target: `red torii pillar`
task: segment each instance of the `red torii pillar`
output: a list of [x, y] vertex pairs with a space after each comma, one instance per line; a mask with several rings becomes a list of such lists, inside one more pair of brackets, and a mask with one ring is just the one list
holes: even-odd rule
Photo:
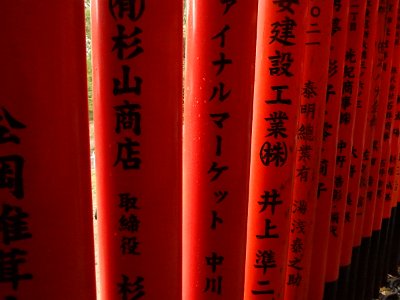
[[182, 132], [182, 45], [183, 1], [108, 1], [98, 0], [93, 3], [92, 23], [93, 35], [93, 70], [98, 212], [99, 238], [99, 260], [101, 291], [100, 299], [159, 299], [172, 300], [181, 299], [181, 235], [182, 171], [181, 154]]
[[93, 228], [90, 175], [89, 142], [85, 46], [85, 22], [83, 1], [57, 0], [38, 1], [7, 1], [3, 3], [0, 12], [0, 30], [4, 45], [0, 49], [1, 82], [0, 95], [0, 298], [10, 300], [24, 299], [63, 300], [79, 299], [96, 300]]

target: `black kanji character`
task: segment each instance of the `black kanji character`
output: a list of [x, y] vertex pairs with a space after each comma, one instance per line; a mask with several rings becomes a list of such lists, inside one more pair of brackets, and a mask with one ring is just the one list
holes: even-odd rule
[[15, 206], [11, 206], [7, 204], [3, 204], [3, 209], [0, 215], [0, 230], [3, 234], [3, 243], [8, 246], [11, 242], [28, 239], [32, 237], [32, 234], [28, 230], [28, 224], [25, 219], [29, 218], [29, 214], [23, 212], [21, 208]]
[[117, 159], [116, 160], [113, 166], [117, 166], [120, 162], [121, 163], [124, 170], [133, 169], [140, 169], [141, 163], [141, 158], [137, 156], [140, 154], [140, 150], [134, 150], [135, 147], [139, 147], [141, 143], [134, 141], [133, 141], [129, 138], [125, 138], [126, 143], [118, 143]]
[[231, 90], [230, 90], [226, 92], [224, 90], [225, 88], [225, 84], [221, 82], [219, 85], [214, 87], [213, 90], [212, 94], [209, 100], [210, 101], [212, 101], [218, 94], [218, 99], [221, 103], [222, 102], [227, 99], [230, 95], [231, 94]]
[[304, 98], [309, 99], [316, 97], [317, 95], [316, 91], [317, 87], [315, 86], [315, 82], [308, 80], [309, 81], [305, 82], [304, 86], [302, 89], [302, 94]]
[[341, 155], [337, 155], [336, 160], [336, 166], [341, 167], [339, 168], [343, 168], [344, 164], [346, 161], [346, 156]]
[[301, 263], [301, 259], [298, 257], [294, 257], [293, 259], [289, 259], [288, 263], [288, 267], [293, 268], [297, 270], [301, 270], [304, 268], [298, 265]]
[[31, 274], [19, 274], [19, 265], [26, 263], [26, 259], [24, 258], [27, 254], [27, 252], [23, 250], [17, 249], [13, 249], [9, 252], [5, 252], [2, 250], [0, 250], [0, 282], [4, 283], [8, 282], [12, 284], [13, 290], [17, 290], [19, 285], [19, 281], [24, 280], [31, 280], [34, 276]]
[[[344, 95], [341, 100], [341, 107], [343, 110], [347, 110], [351, 105], [351, 97], [349, 96]], [[346, 120], [345, 120], [346, 122], [348, 121]], [[343, 123], [346, 124], [348, 123]]]
[[294, 219], [291, 225], [292, 225], [292, 227], [290, 231], [293, 233], [301, 234], [305, 234], [306, 222], [303, 220], [298, 219]]
[[230, 118], [230, 114], [225, 112], [225, 113], [214, 114], [210, 114], [210, 117], [215, 120], [212, 121], [216, 124], [216, 126], [221, 129], [222, 129], [224, 125], [224, 121], [225, 121]]
[[288, 52], [282, 52], [278, 50], [275, 50], [275, 55], [271, 56], [268, 57], [271, 63], [271, 66], [269, 67], [270, 75], [273, 76], [279, 76], [283, 75], [289, 77], [291, 77], [295, 75], [289, 71], [290, 68], [294, 60], [292, 56], [292, 53]]
[[224, 71], [225, 65], [230, 65], [234, 62], [233, 61], [232, 59], [228, 59], [225, 57], [225, 53], [221, 52], [220, 53], [220, 58], [217, 60], [215, 60], [211, 63], [215, 66], [218, 66], [218, 70], [216, 74], [217, 76], [221, 74]]
[[310, 115], [312, 119], [314, 119], [316, 106], [315, 103], [308, 103], [306, 104], [301, 104], [300, 107], [300, 112], [301, 114], [305, 114], [307, 118], [308, 118]]
[[329, 59], [329, 63], [328, 72], [329, 78], [331, 78], [336, 74], [338, 73], [338, 61], [335, 59]]
[[356, 63], [356, 53], [354, 49], [351, 48], [347, 50], [345, 56], [345, 61], [349, 62], [353, 64]]
[[297, 137], [299, 140], [308, 141], [313, 141], [314, 139], [314, 128], [312, 124], [301, 124], [297, 131]]
[[217, 157], [222, 155], [222, 140], [223, 142], [222, 136], [218, 135], [216, 137], [217, 142], [216, 153], [216, 155]]
[[[120, 60], [133, 58], [144, 52], [143, 48], [140, 45], [142, 41], [136, 36], [144, 32], [140, 28], [135, 26], [133, 32], [129, 35], [125, 33], [126, 28], [122, 25], [117, 25], [118, 35], [112, 38], [114, 42], [114, 46], [111, 51], [117, 51], [117, 56]], [[134, 50], [128, 55], [125, 57], [124, 50], [132, 48], [134, 46]], [[126, 42], [131, 39], [130, 43]]]
[[130, 68], [128, 65], [123, 65], [122, 68], [123, 77], [122, 82], [122, 88], [121, 85], [121, 80], [117, 79], [118, 78], [113, 78], [114, 87], [113, 92], [114, 95], [118, 95], [128, 93], [133, 93], [137, 95], [141, 95], [141, 87], [143, 82], [142, 78], [138, 76], [134, 76], [133, 78], [135, 82], [135, 86], [130, 86], [129, 82], [129, 78]]
[[338, 17], [332, 19], [332, 29], [331, 34], [332, 36], [336, 34], [338, 32], [342, 30], [341, 26], [340, 25], [340, 21], [341, 21]]
[[118, 288], [118, 293], [121, 294], [121, 300], [136, 300], [144, 296], [145, 294], [144, 288], [143, 284], [144, 278], [140, 276], [138, 276], [134, 282], [130, 282], [130, 280], [128, 276], [123, 274], [122, 277], [122, 282], [117, 284]]
[[310, 168], [304, 165], [300, 168], [296, 169], [297, 174], [296, 177], [299, 177], [300, 182], [307, 182], [308, 180], [308, 176], [310, 169]]
[[271, 234], [271, 232], [270, 231], [277, 228], [277, 226], [273, 225], [271, 225], [271, 220], [269, 219], [265, 219], [265, 223], [264, 234], [262, 235], [256, 235], [257, 240], [258, 239], [275, 238], [279, 238], [279, 234]]
[[324, 192], [328, 191], [327, 187], [326, 187], [325, 183], [321, 183], [321, 181], [318, 185], [317, 195], [318, 199], [320, 197], [322, 192]]
[[289, 87], [286, 85], [282, 85], [278, 86], [271, 86], [271, 89], [276, 92], [276, 98], [274, 99], [266, 100], [265, 102], [268, 104], [280, 104], [291, 105], [292, 103], [293, 102], [289, 99], [283, 99], [282, 96], [283, 90], [287, 90]]
[[286, 163], [288, 156], [286, 143], [284, 142], [278, 142], [274, 144], [272, 144], [269, 142], [265, 142], [262, 146], [260, 152], [260, 158], [262, 162], [265, 166], [269, 166], [269, 165], [274, 163], [276, 167], [280, 167], [284, 165]]
[[222, 280], [223, 280], [222, 276], [218, 276], [217, 278], [206, 278], [206, 286], [204, 290], [204, 293], [209, 292], [214, 293], [218, 293], [216, 294], [221, 295], [222, 293]]
[[340, 189], [338, 188], [342, 188], [344, 184], [344, 180], [343, 176], [339, 175], [337, 175], [336, 177], [335, 175], [334, 182], [335, 188]]
[[344, 73], [343, 78], [345, 78], [354, 79], [355, 77], [354, 70], [356, 69], [352, 66], [345, 65], [344, 68]]
[[334, 89], [334, 86], [332, 84], [328, 84], [327, 86], [326, 99], [327, 104], [329, 101], [330, 96], [335, 95], [336, 95], [336, 93]]
[[280, 137], [285, 138], [288, 136], [286, 133], [287, 130], [285, 126], [284, 121], [290, 120], [289, 119], [286, 113], [282, 111], [279, 111], [271, 113], [269, 118], [265, 118], [266, 121], [270, 123], [270, 127], [268, 129], [267, 127], [268, 134], [265, 136], [272, 136], [276, 138]]
[[218, 198], [216, 202], [217, 204], [223, 201], [228, 195], [228, 191], [219, 191], [214, 193], [215, 197], [217, 197]]
[[224, 15], [228, 13], [232, 6], [236, 4], [237, 2], [237, 0], [220, 0], [220, 3], [224, 5], [225, 5]]
[[255, 261], [254, 267], [259, 269], [263, 269], [263, 274], [265, 274], [266, 273], [268, 269], [276, 268], [277, 266], [275, 258], [275, 252], [272, 250], [258, 250], [256, 254], [256, 263]]
[[[272, 295], [274, 294], [274, 290], [272, 289], [266, 289], [262, 290], [252, 290], [252, 294], [255, 295]], [[262, 287], [266, 287], [270, 285], [270, 281], [258, 281], [257, 284]]]
[[132, 214], [130, 214], [127, 218], [124, 214], [119, 220], [119, 230], [122, 231], [137, 232], [139, 229], [140, 221], [136, 215]]
[[[3, 107], [2, 109], [3, 115], [4, 116], [0, 115], [0, 140], [0, 144], [11, 142], [16, 144], [20, 144], [20, 138], [17, 136], [12, 134], [10, 128], [20, 130], [26, 128], [26, 125], [17, 120]], [[5, 126], [1, 125], [1, 123], [4, 119], [7, 124], [7, 126]], [[8, 126], [10, 127], [9, 129]]]
[[311, 158], [312, 147], [311, 146], [306, 144], [302, 144], [297, 151], [299, 152], [298, 156], [298, 160], [300, 161], [304, 161], [305, 162], [310, 160]]
[[216, 180], [220, 177], [222, 173], [228, 170], [229, 168], [228, 166], [224, 166], [218, 167], [218, 163], [216, 162], [212, 162], [212, 164], [210, 168], [207, 173], [208, 174], [210, 174], [215, 173], [211, 179], [211, 181], [215, 181]]
[[121, 244], [121, 248], [122, 254], [138, 255], [142, 254], [136, 250], [138, 248], [140, 244], [138, 241], [136, 237], [122, 237]]
[[222, 224], [223, 224], [223, 220], [222, 218], [218, 216], [218, 212], [213, 210], [212, 213], [212, 220], [211, 229], [216, 230], [217, 228], [217, 223]]
[[295, 38], [295, 36], [293, 32], [294, 28], [297, 26], [296, 22], [292, 19], [286, 16], [284, 20], [272, 23], [271, 25], [272, 27], [270, 39], [271, 39], [270, 44], [277, 42], [285, 46], [291, 46], [296, 44], [291, 40]]
[[295, 274], [289, 274], [288, 276], [288, 280], [287, 285], [300, 286], [302, 279], [302, 277], [300, 273], [298, 272]]
[[140, 19], [143, 14], [145, 10], [145, 0], [110, 0], [109, 3], [109, 9], [113, 18], [115, 19], [119, 18], [120, 19], [124, 18], [125, 14], [127, 14], [128, 18], [133, 21], [136, 21]]
[[15, 155], [6, 156], [0, 157], [0, 188], [10, 189], [12, 195], [19, 199], [24, 198], [23, 177], [24, 158], [21, 156]]
[[302, 253], [304, 249], [304, 245], [302, 240], [300, 238], [296, 237], [292, 242], [290, 246], [292, 252], [297, 254]]
[[320, 164], [320, 174], [324, 176], [327, 176], [328, 170], [329, 161], [326, 159], [321, 159]]
[[330, 131], [333, 127], [333, 125], [327, 122], [324, 122], [323, 133], [323, 141], [326, 141], [327, 138], [333, 135], [332, 134]]
[[219, 256], [216, 252], [212, 252], [211, 256], [207, 257], [205, 257], [206, 262], [207, 266], [210, 266], [213, 273], [215, 273], [217, 269], [217, 266], [222, 266], [223, 264], [224, 258], [223, 256]]
[[132, 209], [141, 209], [137, 206], [138, 198], [134, 197], [131, 197], [129, 193], [120, 193], [119, 196], [120, 202], [119, 207], [123, 209], [127, 212]]
[[303, 200], [295, 200], [293, 203], [293, 208], [292, 213], [294, 214], [298, 212], [299, 213], [303, 215], [307, 212], [308, 206], [307, 201]]
[[340, 115], [340, 124], [344, 124], [346, 125], [350, 123], [351, 119], [351, 113], [349, 112], [341, 112]]
[[139, 135], [141, 134], [141, 115], [138, 111], [141, 107], [139, 104], [131, 103], [127, 100], [125, 100], [123, 105], [114, 106], [114, 110], [116, 111], [116, 127], [115, 132], [120, 134], [121, 129], [126, 130], [130, 129], [133, 130], [134, 134]]
[[275, 207], [283, 203], [283, 201], [279, 199], [280, 195], [276, 189], [272, 189], [272, 192], [268, 191], [264, 191], [264, 194], [260, 197], [264, 200], [256, 202], [261, 206], [261, 208], [259, 212], [260, 213], [266, 210], [268, 206], [271, 206], [271, 212], [273, 216], [275, 212]]
[[218, 33], [214, 36], [213, 35], [212, 40], [217, 39], [219, 38], [220, 40], [220, 47], [223, 48], [225, 47], [225, 35], [227, 31], [231, 29], [229, 25], [225, 25], [223, 29]]
[[280, 8], [277, 12], [286, 12], [286, 11], [292, 14], [294, 14], [295, 13], [292, 7], [292, 5], [296, 4], [299, 5], [299, 0], [275, 0], [272, 2]]
[[[353, 86], [354, 82], [349, 80], [347, 80], [343, 82], [342, 89], [342, 93], [344, 94], [348, 94], [352, 95], [353, 93]], [[342, 106], [343, 104], [343, 100], [344, 96], [342, 99]], [[349, 100], [348, 103], [351, 103]], [[346, 108], [348, 107], [344, 108], [344, 109], [348, 109]]]

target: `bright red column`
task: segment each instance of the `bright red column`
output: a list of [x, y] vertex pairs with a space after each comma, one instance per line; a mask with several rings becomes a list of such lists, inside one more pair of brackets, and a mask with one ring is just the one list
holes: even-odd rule
[[[286, 273], [285, 299], [308, 299], [307, 291], [318, 275], [310, 272], [313, 246], [313, 233], [316, 225], [315, 216], [317, 200], [320, 159], [323, 136], [329, 61], [332, 25], [333, 1], [323, 1], [315, 0], [309, 2], [306, 15], [304, 44], [305, 46], [303, 62], [304, 62], [301, 86], [300, 111], [296, 135], [297, 140], [295, 149], [296, 153], [292, 210], [289, 238], [289, 246]], [[319, 61], [317, 66], [314, 61]]]
[[[198, 300], [224, 299], [231, 300], [242, 300], [243, 296], [248, 191], [251, 120], [253, 93], [257, 10], [257, 1], [214, 1], [192, 0], [188, 2], [184, 114], [183, 171], [183, 299]], [[278, 57], [274, 59], [279, 63]]]
[[93, 44], [95, 124], [99, 241], [99, 259], [101, 290], [101, 299], [181, 299], [181, 181], [182, 73], [182, 32], [183, 14], [182, 1], [98, 1], [93, 2]]
[[348, 25], [349, 0], [339, 5], [334, 5], [332, 20], [332, 27], [328, 75], [328, 82], [326, 92], [326, 103], [324, 123], [324, 131], [322, 137], [322, 142], [320, 166], [319, 170], [318, 199], [316, 207], [315, 223], [313, 237], [313, 245], [311, 265], [311, 274], [317, 274], [310, 283], [308, 290], [308, 299], [322, 299], [324, 290], [326, 265], [325, 263], [327, 256], [330, 225], [335, 164], [337, 148], [336, 148], [339, 124], [340, 102], [342, 93], [343, 75], [346, 43], [342, 42], [347, 39]]
[[300, 107], [300, 92], [302, 76], [302, 67], [304, 44], [304, 22], [307, 3], [303, 1], [286, 6], [277, 1], [259, 1], [255, 88], [253, 112], [253, 121], [251, 147], [249, 201], [246, 262], [245, 287], [244, 299], [283, 299], [284, 288], [287, 282], [284, 271], [287, 263], [288, 237], [290, 221], [290, 210], [293, 188], [293, 181], [295, 158], [295, 138], [298, 114]]
[[0, 49], [1, 82], [0, 95], [0, 271], [0, 298], [9, 300], [24, 299], [64, 300], [77, 299], [94, 300], [96, 295], [94, 264], [94, 250], [90, 174], [88, 120], [86, 80], [84, 7], [83, 1], [44, 1], [16, 1], [4, 2], [0, 11], [0, 29], [3, 45]]

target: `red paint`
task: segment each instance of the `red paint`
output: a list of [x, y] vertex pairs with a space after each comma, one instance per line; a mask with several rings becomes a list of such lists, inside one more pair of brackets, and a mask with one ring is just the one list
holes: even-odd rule
[[347, 39], [349, 1], [345, 1], [341, 7], [334, 6], [332, 21], [339, 20], [340, 30], [334, 26], [332, 33], [330, 49], [330, 67], [328, 73], [328, 87], [326, 93], [326, 106], [324, 122], [328, 135], [323, 136], [321, 155], [321, 162], [319, 170], [319, 195], [316, 208], [315, 222], [313, 240], [318, 242], [313, 244], [311, 267], [311, 274], [319, 274], [313, 278], [311, 283], [312, 287], [308, 289], [308, 299], [322, 299], [325, 285], [326, 257], [327, 259], [332, 202], [333, 185], [337, 147], [336, 148], [338, 134], [340, 109], [342, 90], [344, 62], [346, 45], [343, 41]]
[[[324, 128], [324, 119], [326, 103], [326, 95], [330, 49], [327, 45], [331, 44], [333, 1], [323, 1], [315, 0], [309, 2], [305, 25], [305, 37], [304, 68], [301, 86], [300, 111], [296, 135], [297, 140], [296, 147], [296, 158], [291, 223], [289, 238], [289, 246], [286, 273], [286, 280], [285, 299], [308, 299], [307, 291], [314, 282], [315, 274], [310, 273], [313, 246], [313, 232], [316, 226], [315, 219], [319, 178], [320, 158]], [[312, 106], [312, 113], [308, 112]], [[309, 133], [309, 128], [313, 129]], [[300, 271], [297, 267], [301, 267]]]
[[[183, 161], [184, 165], [184, 175], [183, 188], [184, 194], [183, 217], [184, 230], [183, 239], [183, 299], [198, 300], [225, 299], [230, 300], [243, 299], [246, 229], [246, 216], [248, 197], [249, 163], [251, 122], [254, 76], [257, 1], [239, 1], [231, 6], [220, 1], [210, 1], [194, 0], [188, 2], [188, 16], [185, 85]], [[232, 62], [224, 65], [222, 69], [216, 63], [224, 57]], [[221, 167], [221, 173], [216, 172]]]
[[[278, 2], [260, 0], [258, 10], [257, 47], [252, 136], [251, 145], [249, 201], [244, 299], [259, 299], [260, 295], [265, 299], [283, 299], [283, 294], [286, 281], [284, 270], [287, 262], [288, 234], [290, 222], [290, 209], [293, 187], [293, 174], [295, 159], [295, 134], [299, 110], [304, 38], [304, 21], [306, 9], [306, 3], [292, 4], [293, 13], [280, 7]], [[291, 59], [290, 75], [284, 72], [274, 73], [270, 58], [282, 53], [291, 53]], [[265, 121], [275, 114], [284, 116], [285, 135], [269, 135], [270, 122]], [[281, 24], [297, 24], [292, 28], [293, 37], [283, 42], [276, 39], [276, 33], [280, 32]], [[256, 267], [262, 260], [262, 254], [273, 254], [272, 262], [267, 269]], [[263, 201], [270, 201], [274, 199], [278, 201], [278, 205], [263, 207]], [[278, 149], [282, 157], [271, 156]]]
[[[0, 204], [1, 225], [0, 230], [0, 256], [1, 266], [0, 299], [85, 299], [92, 300], [96, 299], [94, 260], [93, 222], [90, 179], [89, 140], [85, 56], [84, 1], [45, 1], [18, 1], [4, 2], [0, 11], [1, 36], [4, 42], [0, 50], [1, 79], [0, 98], [0, 140], [7, 139], [0, 145], [0, 167], [1, 171]], [[14, 216], [26, 223], [20, 237], [6, 234], [13, 221]], [[12, 182], [18, 169], [16, 160], [4, 158], [11, 155], [24, 161], [21, 171], [21, 182]], [[6, 263], [14, 261], [18, 278], [14, 283], [7, 280], [11, 265]], [[4, 172], [7, 165], [11, 168], [6, 178], [11, 187], [4, 186]]]
[[[182, 73], [182, 26], [183, 14], [182, 1], [157, 2], [145, 1], [129, 1], [126, 7], [121, 8], [118, 1], [98, 1], [93, 2], [93, 37], [94, 89], [98, 214], [100, 251], [99, 256], [101, 299], [116, 299], [138, 297], [144, 293], [144, 299], [181, 299], [181, 177]], [[131, 90], [121, 90], [115, 95], [115, 88], [124, 88], [124, 74]], [[120, 48], [124, 43], [132, 47]], [[118, 40], [125, 35], [130, 38]]]
[[336, 163], [332, 201], [331, 226], [329, 239], [328, 254], [329, 259], [326, 262], [326, 282], [332, 282], [338, 280], [341, 249], [344, 233], [344, 225], [347, 217], [346, 214], [347, 196], [349, 177], [351, 166], [353, 135], [355, 124], [356, 107], [359, 77], [361, 62], [362, 43], [364, 31], [364, 21], [366, 5], [366, 0], [355, 0], [350, 2], [347, 42], [345, 57], [345, 65], [343, 75], [343, 89], [341, 101], [341, 108], [339, 120], [339, 129], [337, 147]]

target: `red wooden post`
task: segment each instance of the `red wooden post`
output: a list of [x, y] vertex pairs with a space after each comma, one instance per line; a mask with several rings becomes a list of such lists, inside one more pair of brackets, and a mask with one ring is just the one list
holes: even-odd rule
[[316, 209], [315, 222], [313, 240], [319, 242], [314, 242], [312, 246], [311, 274], [317, 274], [310, 283], [313, 287], [308, 289], [308, 299], [322, 299], [324, 291], [326, 266], [325, 262], [327, 257], [331, 210], [332, 204], [333, 183], [336, 157], [336, 148], [339, 123], [340, 101], [342, 93], [343, 74], [346, 43], [342, 42], [347, 40], [347, 28], [349, 5], [349, 1], [345, 1], [340, 5], [334, 5], [332, 24], [337, 24], [332, 27], [332, 35], [331, 39], [327, 88], [326, 93], [326, 105], [324, 123], [324, 133], [322, 139], [322, 143], [317, 204]]
[[[349, 175], [351, 170], [352, 140], [355, 122], [357, 96], [358, 88], [358, 81], [361, 62], [362, 42], [364, 31], [364, 21], [366, 5], [366, 0], [352, 0], [350, 4], [345, 59], [345, 65], [343, 75], [343, 80], [341, 104], [341, 109], [339, 119], [339, 127], [336, 162], [332, 203], [332, 209], [328, 253], [326, 277], [326, 284], [325, 299], [334, 299], [335, 291], [332, 287], [339, 278], [339, 271], [341, 247], [344, 232], [343, 230], [346, 218], [346, 211], [348, 184]], [[339, 294], [343, 290], [340, 289]]]
[[309, 2], [306, 15], [304, 44], [305, 48], [303, 61], [304, 65], [301, 86], [300, 111], [297, 129], [296, 158], [291, 223], [289, 238], [288, 260], [286, 270], [286, 280], [285, 299], [308, 299], [307, 291], [313, 283], [315, 277], [320, 275], [310, 273], [312, 257], [313, 232], [315, 227], [315, 214], [317, 198], [320, 157], [324, 127], [324, 120], [326, 101], [326, 94], [332, 26], [333, 1], [326, 1], [314, 0]]
[[[306, 7], [306, 2], [293, 3], [289, 6], [282, 5], [276, 1], [259, 1], [255, 88], [253, 115], [252, 142], [250, 165], [250, 181], [246, 260], [245, 289], [244, 300], [257, 299], [261, 296], [265, 299], [283, 299], [283, 294], [286, 281], [284, 271], [286, 265], [290, 216], [290, 209], [293, 187], [293, 174], [295, 158], [295, 136], [297, 117], [299, 111], [300, 91], [304, 42], [304, 22]], [[283, 124], [284, 130], [275, 134], [273, 130], [273, 121], [275, 117], [279, 118]], [[280, 59], [282, 63], [275, 63], [276, 59]], [[284, 29], [287, 34], [282, 34]]]
[[[349, 181], [347, 190], [344, 196], [346, 200], [346, 207], [344, 217], [344, 223], [341, 248], [340, 253], [340, 274], [338, 290], [338, 299], [346, 299], [347, 293], [352, 287], [349, 286], [350, 275], [355, 221], [357, 208], [357, 198], [358, 182], [355, 187], [352, 183], [360, 170], [357, 164], [361, 161], [362, 153], [358, 143], [362, 143], [365, 130], [366, 118], [367, 114], [366, 109], [360, 112], [359, 107], [363, 105], [359, 100], [359, 80], [355, 80], [354, 85], [354, 94], [351, 100], [354, 106], [356, 117], [354, 125], [353, 135], [350, 139], [351, 143], [350, 172], [347, 180]], [[356, 59], [360, 64], [362, 61], [362, 56], [365, 31], [365, 18], [367, 1], [363, 1], [363, 6], [359, 7], [357, 12], [359, 16], [356, 24], [350, 25], [350, 31], [354, 32], [358, 39], [357, 44], [353, 44], [352, 48], [358, 47], [360, 56]], [[363, 72], [360, 66], [358, 73], [358, 79]], [[364, 107], [367, 107], [364, 102]]]
[[182, 1], [98, 1], [93, 2], [93, 44], [96, 152], [99, 238], [100, 250], [99, 259], [101, 286], [101, 299], [181, 299], [181, 171], [182, 43]]
[[352, 195], [353, 205], [356, 205], [355, 219], [352, 256], [348, 296], [349, 299], [355, 299], [357, 292], [360, 288], [357, 285], [359, 259], [361, 254], [361, 242], [362, 224], [365, 207], [365, 194], [367, 183], [367, 179], [368, 175], [365, 175], [367, 167], [363, 158], [369, 142], [365, 140], [367, 134], [366, 131], [370, 129], [368, 125], [368, 113], [370, 106], [370, 94], [373, 59], [375, 52], [376, 25], [378, 13], [378, 1], [367, 1], [367, 5], [365, 17], [365, 21], [363, 43], [363, 53], [361, 61], [361, 68], [359, 82], [357, 102], [356, 124], [362, 129], [362, 134], [353, 134], [353, 147], [358, 155], [352, 157], [352, 163], [356, 171], [354, 176], [350, 177], [349, 187], [349, 191]]
[[[183, 299], [198, 300], [220, 299], [235, 300], [243, 299], [246, 230], [246, 216], [248, 195], [250, 140], [254, 74], [257, 9], [257, 1], [213, 1], [193, 0], [188, 2], [188, 15], [185, 88], [184, 121], [184, 176], [183, 187], [184, 195], [183, 218], [184, 229], [183, 240]], [[277, 57], [273, 60], [278, 64], [281, 58]]]
[[393, 191], [394, 181], [400, 179], [395, 177], [396, 160], [398, 149], [399, 137], [398, 124], [396, 124], [396, 118], [400, 119], [397, 109], [397, 98], [399, 82], [399, 78], [400, 56], [398, 55], [400, 48], [400, 7], [397, 7], [397, 24], [395, 30], [395, 41], [392, 55], [393, 57], [391, 72], [388, 99], [388, 103], [384, 131], [384, 143], [386, 143], [387, 149], [386, 163], [387, 167], [384, 171], [386, 179], [382, 179], [384, 185], [382, 190], [384, 191], [384, 208], [382, 224], [382, 229], [384, 229], [384, 223], [387, 222], [387, 229], [384, 236], [382, 254], [382, 264], [379, 276], [380, 283], [385, 284], [389, 270], [389, 266], [391, 257], [391, 250], [394, 245], [392, 241], [395, 226], [395, 222], [397, 203], [397, 199], [393, 199]]
[[11, 1], [2, 3], [0, 14], [1, 35], [4, 44], [0, 49], [1, 82], [0, 95], [0, 271], [0, 298], [9, 300], [22, 299], [85, 299], [92, 300], [96, 298], [94, 263], [94, 250], [90, 174], [89, 142], [85, 57], [85, 33], [83, 1]]
[[[382, 218], [383, 204], [383, 200], [380, 196], [378, 181], [378, 177], [381, 161], [381, 148], [383, 133], [385, 115], [388, 101], [388, 93], [391, 64], [391, 58], [386, 57], [386, 49], [379, 47], [387, 42], [388, 49], [393, 48], [394, 42], [394, 38], [390, 38], [390, 35], [394, 35], [395, 22], [391, 22], [390, 19], [396, 20], [395, 15], [388, 15], [395, 5], [397, 13], [397, 1], [390, 0], [385, 2], [385, 0], [380, 2], [378, 21], [376, 60], [376, 74], [373, 75], [374, 81], [372, 91], [371, 103], [374, 109], [374, 113], [372, 120], [375, 126], [372, 136], [372, 150], [370, 154], [371, 163], [369, 181], [369, 186], [367, 192], [367, 201], [371, 203], [371, 207], [367, 206], [366, 217], [364, 221], [364, 237], [371, 237], [371, 246], [369, 247], [368, 266], [368, 272], [366, 282], [366, 292], [365, 297], [371, 298], [376, 288], [373, 284], [377, 262], [377, 258], [379, 241], [379, 227]], [[389, 36], [385, 35], [390, 32]]]
[[391, 88], [391, 83], [396, 75], [392, 70], [394, 51], [394, 46], [396, 35], [396, 31], [397, 17], [399, 1], [394, 1], [389, 3], [386, 19], [390, 20], [386, 29], [385, 42], [387, 46], [384, 50], [385, 59], [380, 94], [381, 99], [386, 102], [386, 106], [382, 111], [383, 115], [380, 136], [380, 161], [378, 183], [376, 195], [376, 202], [379, 206], [379, 214], [375, 210], [374, 221], [374, 225], [373, 230], [380, 230], [380, 235], [378, 253], [378, 262], [376, 268], [374, 287], [377, 297], [382, 277], [386, 279], [386, 274], [383, 276], [384, 256], [389, 226], [389, 219], [392, 206], [390, 194], [386, 195], [386, 184], [387, 174], [390, 156], [391, 142], [390, 133], [390, 129], [393, 118], [393, 109], [394, 105], [393, 100], [395, 95]]

